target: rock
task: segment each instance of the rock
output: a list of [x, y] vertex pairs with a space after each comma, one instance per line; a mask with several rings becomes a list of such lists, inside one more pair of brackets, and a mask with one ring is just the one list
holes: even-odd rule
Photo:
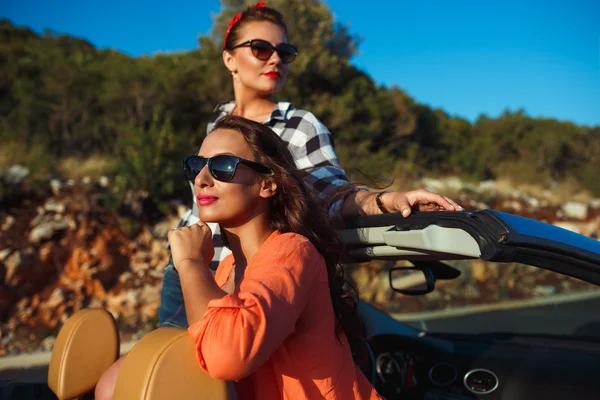
[[69, 226], [66, 220], [62, 219], [58, 221], [46, 222], [41, 224], [32, 229], [29, 236], [29, 241], [34, 244], [38, 244], [44, 241], [51, 239], [57, 232], [61, 231], [66, 230]]
[[63, 214], [65, 211], [65, 205], [62, 203], [54, 199], [50, 199], [44, 204], [44, 209], [49, 212], [53, 212], [57, 214]]
[[50, 337], [46, 337], [41, 343], [42, 348], [46, 351], [50, 351], [53, 349], [57, 338], [54, 336], [48, 336]]
[[93, 297], [88, 305], [89, 308], [105, 308], [106, 306], [106, 302], [97, 298]]
[[420, 181], [425, 189], [436, 193], [441, 191], [444, 185], [441, 181], [437, 179], [428, 178], [424, 178]]
[[159, 241], [156, 240], [152, 241], [151, 246], [150, 253], [153, 258], [164, 258], [168, 259], [170, 253], [166, 246], [166, 241]]
[[479, 290], [476, 286], [472, 285], [467, 285], [463, 292], [463, 295], [467, 298], [475, 299], [480, 298], [481, 294]]
[[59, 288], [56, 288], [52, 293], [48, 300], [45, 302], [45, 306], [50, 308], [54, 308], [65, 302], [64, 294], [63, 293], [63, 289]]
[[76, 221], [74, 219], [71, 215], [69, 215], [65, 217], [65, 221], [70, 231], [76, 231], [78, 226], [77, 225]]
[[588, 208], [587, 204], [576, 202], [569, 202], [562, 205], [562, 209], [566, 218], [580, 220], [585, 220], [588, 215]]
[[475, 260], [472, 262], [471, 273], [472, 277], [478, 282], [483, 283], [489, 279], [493, 278], [494, 275], [490, 265], [484, 261], [479, 260]]
[[100, 187], [107, 188], [109, 187], [110, 182], [109, 178], [105, 176], [101, 176], [99, 179], [98, 183]]
[[50, 187], [53, 194], [54, 195], [56, 196], [61, 193], [60, 192], [62, 188], [62, 182], [58, 179], [52, 179], [50, 182]]
[[132, 261], [130, 265], [131, 270], [134, 271], [137, 275], [141, 277], [145, 275], [147, 271], [150, 267], [149, 263], [145, 262], [138, 262]]
[[553, 225], [576, 233], [581, 234], [582, 232], [582, 226], [579, 224], [573, 222], [563, 221], [558, 221], [553, 224]]
[[8, 170], [6, 174], [5, 179], [8, 184], [16, 185], [21, 183], [29, 175], [29, 171], [26, 167], [19, 165], [12, 165]]
[[445, 181], [445, 185], [444, 186], [450, 190], [455, 192], [459, 192], [463, 190], [465, 185], [464, 184], [464, 183], [460, 178], [456, 177], [450, 177]]
[[479, 183], [478, 187], [480, 192], [493, 192], [497, 191], [497, 185], [496, 181], [492, 180], [487, 180]]
[[187, 213], [189, 209], [188, 207], [182, 204], [179, 204], [176, 209], [177, 211], [176, 213], [178, 218], [180, 219], [184, 217]]
[[9, 215], [5, 218], [5, 219], [0, 228], [3, 231], [7, 231], [13, 226], [15, 222], [15, 218]]
[[8, 345], [10, 343], [14, 340], [14, 332], [8, 331], [6, 335], [0, 339], [0, 344], [4, 346]]
[[168, 218], [161, 221], [154, 225], [151, 229], [152, 234], [155, 238], [160, 239], [166, 240], [169, 230], [176, 227], [179, 219], [177, 218]]
[[148, 276], [161, 280], [164, 278], [164, 266], [161, 264], [154, 269], [150, 271], [149, 270]]
[[7, 248], [3, 250], [0, 250], [0, 262], [2, 262], [11, 254], [12, 250], [11, 248]]
[[102, 284], [99, 280], [92, 280], [90, 285], [88, 287], [88, 295], [101, 300], [105, 300], [107, 295], [103, 285]]
[[478, 186], [471, 183], [465, 183], [464, 185], [464, 189], [466, 192], [477, 193], [479, 192], [479, 190]]
[[500, 206], [501, 209], [507, 210], [510, 212], [518, 213], [522, 211], [523, 207], [522, 207], [521, 203], [516, 200], [508, 200], [508, 199], [503, 201], [503, 202]]
[[158, 314], [158, 309], [160, 304], [159, 302], [155, 302], [155, 303], [144, 304], [140, 309], [140, 316], [141, 322], [145, 324], [149, 321], [155, 318]]
[[528, 206], [532, 208], [539, 208], [540, 206], [540, 201], [537, 199], [533, 197], [527, 196], [526, 201]]
[[511, 195], [512, 198], [525, 200], [529, 197], [525, 192], [518, 190], [516, 190], [512, 192]]
[[40, 213], [40, 209], [38, 209], [38, 215], [31, 220], [30, 222], [30, 226], [33, 227], [37, 226], [46, 221], [51, 221], [51, 218], [43, 213], [43, 209], [41, 209], [42, 212]]
[[5, 273], [4, 283], [6, 284], [10, 282], [16, 274], [17, 269], [20, 267], [23, 261], [23, 258], [20, 251], [15, 251], [8, 257], [7, 257], [4, 263], [6, 272]]
[[149, 285], [144, 286], [139, 294], [139, 299], [140, 303], [149, 304], [160, 304], [160, 299], [162, 284], [158, 284], [153, 286]]
[[538, 285], [540, 286], [536, 286], [533, 292], [534, 296], [539, 297], [545, 297], [550, 296], [556, 293], [556, 289], [554, 286], [546, 285]]
[[133, 274], [130, 272], [125, 272], [121, 274], [118, 279], [119, 282], [123, 283], [127, 282], [133, 278]]

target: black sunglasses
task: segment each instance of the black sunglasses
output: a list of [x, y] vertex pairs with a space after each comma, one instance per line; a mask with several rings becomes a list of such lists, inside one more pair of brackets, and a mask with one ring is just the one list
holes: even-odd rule
[[268, 174], [272, 171], [267, 167], [261, 164], [234, 156], [230, 155], [219, 155], [209, 158], [202, 157], [195, 155], [184, 158], [184, 172], [186, 179], [193, 182], [202, 169], [208, 164], [208, 168], [211, 175], [214, 179], [221, 181], [230, 181], [234, 178], [238, 164], [243, 164], [251, 168], [260, 173]]
[[249, 46], [254, 56], [260, 60], [265, 61], [269, 60], [272, 55], [276, 50], [282, 62], [286, 64], [291, 63], [295, 58], [297, 54], [297, 47], [287, 43], [282, 43], [276, 46], [274, 46], [267, 41], [259, 39], [252, 40], [249, 40], [232, 47], [231, 50], [241, 47], [245, 47]]

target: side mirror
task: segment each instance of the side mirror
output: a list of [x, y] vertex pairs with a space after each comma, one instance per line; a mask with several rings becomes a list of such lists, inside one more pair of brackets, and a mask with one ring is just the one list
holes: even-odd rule
[[435, 287], [435, 277], [430, 268], [404, 267], [400, 267], [398, 268], [391, 268], [389, 271], [389, 279], [390, 287], [395, 291], [407, 295], [420, 295], [427, 294], [433, 291]]
[[416, 268], [423, 269], [430, 269], [434, 276], [436, 281], [439, 280], [450, 280], [458, 278], [461, 274], [461, 271], [443, 262], [439, 261], [414, 261], [410, 261]]

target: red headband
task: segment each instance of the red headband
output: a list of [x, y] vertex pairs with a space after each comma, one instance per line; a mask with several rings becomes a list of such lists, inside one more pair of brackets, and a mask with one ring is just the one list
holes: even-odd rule
[[[241, 19], [242, 15], [242, 13], [237, 13], [232, 19], [229, 24], [225, 34], [224, 41], [224, 48], [226, 48], [226, 45], [227, 39], [231, 30], [236, 23]], [[265, 8], [266, 6], [265, 2], [258, 2], [252, 7], [256, 9], [261, 8]]]

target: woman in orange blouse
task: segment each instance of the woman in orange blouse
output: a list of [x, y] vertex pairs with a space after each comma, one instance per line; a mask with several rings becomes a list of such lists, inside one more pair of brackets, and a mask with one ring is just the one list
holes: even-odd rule
[[[377, 393], [353, 361], [350, 343], [358, 349], [363, 336], [355, 299], [344, 291], [343, 269], [335, 263], [335, 253], [339, 246], [327, 216], [326, 208], [319, 204], [296, 167], [292, 156], [283, 141], [265, 125], [230, 115], [219, 121], [211, 134], [204, 141], [197, 156], [188, 157], [185, 161], [186, 177], [193, 181], [202, 222], [168, 232], [174, 264], [180, 274], [190, 333], [195, 343], [199, 365], [213, 378], [236, 381], [238, 399], [380, 399]], [[214, 278], [208, 266], [214, 252], [210, 229], [204, 222], [219, 223], [232, 254], [221, 262]]]

